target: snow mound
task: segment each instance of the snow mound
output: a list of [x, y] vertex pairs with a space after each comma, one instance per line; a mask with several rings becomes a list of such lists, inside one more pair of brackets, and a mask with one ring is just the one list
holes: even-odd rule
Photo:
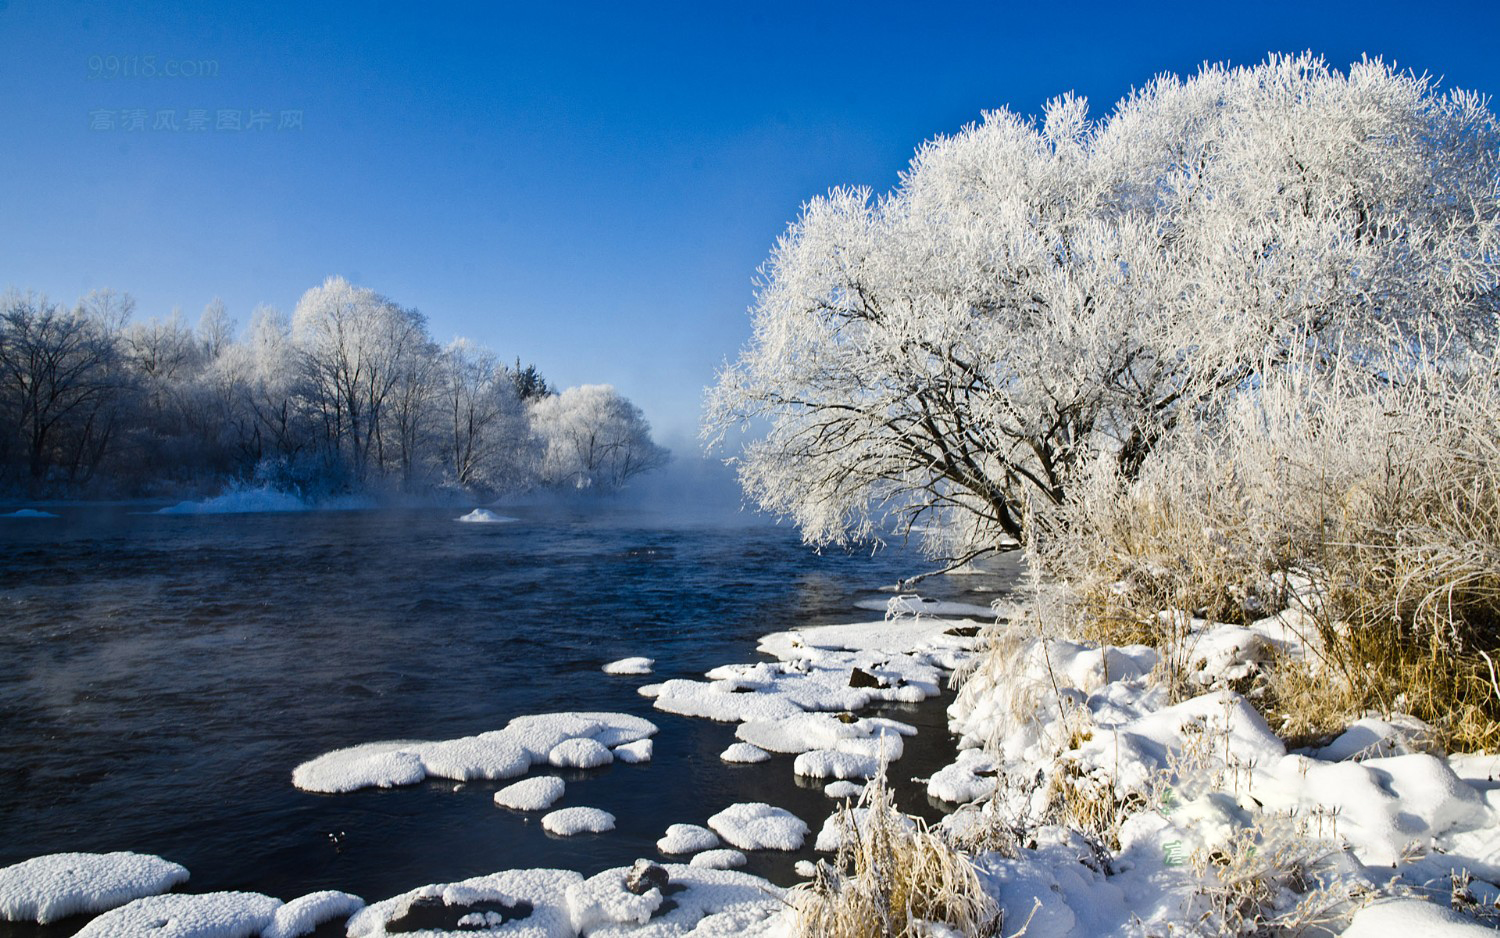
[[564, 794], [565, 784], [562, 779], [551, 776], [542, 776], [521, 781], [505, 787], [495, 792], [493, 799], [497, 806], [523, 811], [536, 811], [548, 809]]
[[581, 874], [563, 870], [532, 869], [507, 871], [448, 884], [430, 884], [366, 907], [348, 921], [347, 938], [367, 938], [417, 931], [423, 935], [473, 934], [477, 925], [480, 933], [530, 938], [574, 938], [575, 933], [564, 897], [570, 887], [583, 881]]
[[668, 874], [670, 899], [658, 908], [655, 915], [642, 927], [633, 923], [601, 924], [587, 932], [589, 938], [674, 938], [690, 935], [694, 938], [766, 938], [779, 934], [785, 891], [759, 878], [741, 872], [675, 864], [664, 866]]
[[731, 845], [746, 850], [769, 849], [792, 851], [800, 848], [808, 831], [807, 823], [786, 810], [763, 803], [737, 803], [708, 818], [708, 825]]
[[478, 508], [454, 520], [466, 523], [506, 523], [518, 521], [513, 517], [503, 516], [486, 509]]
[[589, 807], [572, 807], [558, 810], [543, 816], [541, 823], [546, 831], [557, 836], [572, 836], [588, 833], [601, 833], [613, 830], [615, 826], [615, 817], [607, 811]]
[[696, 825], [679, 823], [670, 825], [667, 829], [664, 836], [656, 842], [657, 849], [664, 854], [690, 854], [715, 848], [720, 845], [719, 837], [710, 829]]
[[614, 759], [623, 763], [634, 764], [648, 762], [652, 759], [654, 751], [653, 740], [645, 739], [616, 746], [612, 751]]
[[851, 781], [841, 780], [825, 785], [823, 791], [825, 796], [834, 799], [850, 799], [857, 798], [863, 793], [865, 786]]
[[990, 755], [979, 749], [968, 749], [960, 752], [955, 762], [941, 769], [928, 779], [927, 790], [929, 795], [942, 801], [957, 804], [969, 803], [988, 796], [995, 790], [997, 783], [997, 765]]
[[155, 856], [125, 852], [107, 854], [65, 853], [42, 856], [0, 869], [0, 919], [48, 923], [74, 915], [104, 911], [134, 900], [164, 892], [189, 879], [187, 868]]
[[742, 742], [737, 742], [727, 747], [720, 755], [721, 760], [730, 763], [752, 764], [766, 761], [772, 758], [771, 753], [753, 744]]
[[593, 934], [602, 927], [613, 925], [645, 925], [664, 901], [660, 889], [653, 887], [638, 895], [627, 889], [628, 867], [606, 870], [568, 888], [566, 899], [574, 929], [581, 935]]
[[47, 518], [55, 518], [60, 517], [54, 513], [33, 509], [20, 509], [13, 512], [1, 515], [0, 517], [22, 519], [30, 518], [34, 519]]
[[78, 938], [137, 938], [146, 934], [156, 938], [254, 938], [271, 924], [275, 913], [282, 904], [279, 900], [259, 893], [237, 892], [219, 892], [204, 894], [170, 894], [145, 897], [99, 916], [76, 933]]
[[560, 743], [549, 752], [548, 761], [551, 766], [562, 768], [594, 768], [609, 764], [615, 759], [610, 750], [596, 740], [589, 738], [572, 738]]
[[1450, 909], [1425, 901], [1413, 899], [1398, 899], [1373, 904], [1362, 909], [1353, 916], [1350, 927], [1343, 932], [1344, 938], [1390, 938], [1394, 936], [1421, 936], [1425, 938], [1463, 938], [1469, 936], [1493, 935], [1494, 931]]
[[602, 668], [603, 673], [614, 675], [647, 675], [651, 673], [656, 660], [648, 657], [628, 657], [605, 664]]
[[713, 869], [732, 869], [744, 866], [748, 862], [745, 854], [737, 850], [729, 849], [712, 849], [698, 853], [691, 858], [689, 865], [700, 868]]
[[[330, 752], [295, 767], [292, 784], [303, 790], [324, 793], [343, 793], [367, 787], [390, 787], [417, 783], [429, 776], [465, 781], [475, 779], [501, 779], [519, 776], [541, 763], [585, 767], [605, 764], [613, 759], [607, 747], [634, 743], [655, 734], [658, 728], [647, 720], [620, 713], [580, 712], [522, 716], [513, 720], [503, 729], [447, 741], [393, 741], [364, 744]], [[555, 751], [563, 762], [550, 761]]]
[[362, 898], [348, 893], [330, 890], [312, 893], [286, 903], [275, 911], [271, 923], [261, 934], [260, 938], [297, 938], [310, 934], [321, 924], [339, 919], [346, 919], [362, 909], [365, 904]]

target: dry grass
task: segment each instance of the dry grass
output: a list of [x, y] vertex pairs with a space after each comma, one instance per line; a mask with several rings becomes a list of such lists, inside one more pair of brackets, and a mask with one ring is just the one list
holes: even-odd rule
[[893, 805], [882, 776], [869, 784], [859, 805], [867, 810], [859, 824], [853, 811], [846, 806], [840, 818], [845, 827], [844, 842], [832, 867], [822, 863], [814, 879], [792, 891], [795, 934], [814, 938], [921, 938], [931, 933], [931, 923], [940, 924], [964, 936], [983, 938], [1000, 934], [1002, 918], [998, 905], [984, 890], [971, 860], [918, 820], [905, 817]]
[[1157, 614], [1165, 609], [1235, 623], [1262, 617], [1297, 599], [1281, 587], [1287, 573], [1301, 572], [1315, 580], [1314, 634], [1305, 636], [1314, 662], [1288, 662], [1266, 676], [1268, 716], [1299, 740], [1330, 733], [1367, 710], [1408, 712], [1433, 724], [1448, 748], [1500, 747], [1500, 549], [1500, 394], [1496, 358], [1471, 358], [1462, 369], [1395, 362], [1376, 379], [1350, 371], [1315, 377], [1293, 373], [1268, 382], [1256, 398], [1243, 400], [1218, 431], [1174, 439], [1128, 481], [1102, 460], [1073, 488], [1077, 495], [1047, 537], [1043, 560], [1079, 597], [1090, 639], [1118, 644], [1138, 641], [1157, 646], [1171, 665], [1184, 637]]

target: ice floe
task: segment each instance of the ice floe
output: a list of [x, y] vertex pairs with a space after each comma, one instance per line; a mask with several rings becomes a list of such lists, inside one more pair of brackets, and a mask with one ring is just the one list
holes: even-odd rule
[[648, 762], [653, 758], [654, 746], [652, 739], [644, 739], [619, 745], [611, 751], [615, 760], [623, 763], [634, 764]]
[[503, 779], [521, 775], [537, 764], [549, 763], [552, 753], [563, 747], [555, 765], [605, 764], [612, 759], [608, 747], [633, 743], [653, 735], [658, 730], [651, 722], [627, 714], [584, 712], [522, 716], [513, 720], [503, 729], [457, 739], [436, 742], [396, 741], [363, 744], [327, 753], [294, 768], [292, 784], [303, 790], [325, 793], [347, 792], [367, 787], [390, 787], [417, 783], [429, 776], [465, 781], [473, 779]]
[[58, 518], [58, 515], [50, 512], [29, 508], [27, 509], [21, 509], [5, 514], [0, 514], [0, 518], [33, 519]]
[[734, 804], [710, 817], [707, 824], [728, 843], [743, 850], [757, 850], [766, 849], [794, 851], [800, 848], [808, 831], [807, 824], [787, 810], [759, 802]]
[[712, 869], [735, 869], [743, 866], [748, 862], [745, 854], [737, 850], [722, 848], [702, 851], [694, 855], [689, 862], [690, 866]]
[[656, 660], [648, 657], [628, 657], [605, 664], [602, 668], [603, 673], [614, 675], [646, 675], [651, 674]]
[[182, 866], [155, 856], [128, 852], [105, 853], [63, 853], [37, 857], [0, 869], [0, 919], [45, 923], [80, 914], [101, 912], [134, 900], [164, 892], [188, 880], [188, 870]]
[[613, 761], [614, 757], [610, 750], [593, 738], [571, 738], [560, 743], [549, 752], [548, 761], [552, 766], [562, 768], [593, 768], [609, 764]]
[[656, 842], [657, 849], [665, 854], [690, 854], [711, 849], [720, 846], [719, 836], [711, 830], [698, 825], [678, 823], [669, 826], [663, 837]]
[[728, 746], [720, 755], [722, 761], [733, 763], [750, 764], [763, 762], [772, 758], [771, 753], [755, 745], [744, 742], [737, 742]]
[[554, 776], [539, 776], [514, 783], [495, 792], [493, 799], [497, 806], [523, 811], [536, 811], [548, 809], [562, 796], [565, 790], [565, 784], [563, 780]]
[[259, 893], [241, 892], [217, 892], [204, 894], [177, 894], [157, 895], [138, 899], [94, 919], [76, 933], [77, 938], [136, 938], [147, 935], [157, 938], [254, 938], [270, 925], [282, 901]]
[[589, 807], [570, 807], [551, 812], [541, 819], [542, 826], [548, 832], [557, 836], [573, 836], [588, 833], [603, 833], [614, 829], [616, 820], [613, 814], [601, 809]]
[[276, 909], [271, 922], [261, 934], [259, 938], [299, 938], [310, 934], [320, 925], [326, 922], [347, 919], [364, 907], [365, 903], [360, 897], [344, 892], [328, 890], [309, 894], [290, 901]]
[[504, 516], [487, 509], [478, 508], [454, 520], [466, 523], [508, 523], [518, 521], [515, 517]]

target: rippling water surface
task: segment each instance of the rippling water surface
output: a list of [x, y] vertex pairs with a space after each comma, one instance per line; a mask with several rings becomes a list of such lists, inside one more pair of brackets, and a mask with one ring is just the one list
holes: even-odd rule
[[[49, 852], [131, 850], [162, 855], [190, 869], [189, 892], [245, 888], [289, 899], [316, 889], [338, 888], [376, 900], [416, 886], [521, 866], [559, 866], [589, 873], [649, 855], [669, 822], [699, 822], [736, 800], [766, 800], [789, 807], [816, 828], [832, 806], [817, 787], [798, 787], [786, 756], [760, 766], [728, 766], [717, 755], [733, 738], [733, 726], [660, 714], [634, 690], [645, 682], [695, 676], [718, 664], [756, 660], [755, 639], [766, 632], [808, 624], [866, 619], [851, 603], [886, 596], [878, 588], [923, 567], [911, 552], [813, 554], [786, 527], [758, 524], [668, 526], [602, 505], [573, 511], [516, 509], [513, 524], [459, 524], [453, 510], [152, 517], [123, 507], [55, 507], [61, 518], [0, 522], [0, 866]], [[407, 788], [322, 797], [291, 788], [291, 767], [330, 749], [382, 739], [455, 737], [495, 729], [520, 714], [579, 709], [635, 712], [660, 725], [653, 762], [571, 773], [562, 805], [595, 805], [616, 814], [619, 828], [610, 834], [561, 839], [542, 833], [536, 817], [496, 809], [490, 796], [502, 783], [431, 782]], [[951, 752], [939, 701], [891, 714], [930, 727], [894, 770], [901, 779], [930, 771]], [[966, 576], [927, 581], [923, 594], [984, 603], [1005, 583], [997, 577]], [[655, 657], [658, 670], [649, 678], [604, 676], [601, 664], [630, 654]], [[786, 883], [793, 857], [759, 853], [750, 869]], [[0, 935], [63, 935], [82, 923], [61, 930], [0, 926]], [[933, 811], [912, 793], [908, 809]]]

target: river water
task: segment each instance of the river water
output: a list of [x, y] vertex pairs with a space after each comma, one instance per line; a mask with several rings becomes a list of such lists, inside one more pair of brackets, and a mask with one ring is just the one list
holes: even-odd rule
[[[698, 823], [735, 801], [770, 801], [800, 814], [815, 831], [832, 806], [816, 786], [798, 786], [786, 756], [758, 766], [727, 766], [717, 756], [733, 739], [733, 726], [659, 713], [635, 689], [644, 682], [696, 676], [716, 665], [754, 660], [758, 635], [795, 626], [880, 617], [853, 609], [854, 601], [889, 597], [879, 588], [924, 567], [915, 552], [813, 553], [787, 527], [755, 522], [669, 523], [600, 502], [568, 508], [516, 508], [509, 524], [459, 524], [454, 509], [178, 516], [144, 515], [138, 506], [63, 505], [56, 519], [0, 519], [0, 866], [51, 852], [131, 850], [164, 856], [190, 869], [189, 892], [247, 888], [287, 899], [318, 889], [344, 889], [374, 901], [411, 888], [516, 867], [555, 866], [589, 873], [657, 855], [654, 844], [670, 822]], [[326, 796], [300, 792], [289, 784], [292, 767], [327, 750], [380, 739], [457, 737], [499, 728], [518, 714], [604, 709], [643, 715], [660, 726], [651, 763], [572, 772], [562, 806], [589, 805], [615, 813], [619, 827], [606, 835], [553, 839], [531, 817], [495, 808], [490, 795], [504, 783], [432, 781], [408, 788]], [[890, 714], [927, 728], [893, 771], [909, 811], [937, 812], [908, 780], [952, 758], [938, 699]], [[923, 595], [986, 604], [1005, 583], [1000, 577], [966, 576], [929, 580]], [[605, 676], [601, 664], [635, 654], [658, 659], [650, 678]], [[795, 854], [753, 854], [749, 870], [787, 884]], [[0, 936], [72, 934], [83, 920], [45, 929], [0, 924]]]

